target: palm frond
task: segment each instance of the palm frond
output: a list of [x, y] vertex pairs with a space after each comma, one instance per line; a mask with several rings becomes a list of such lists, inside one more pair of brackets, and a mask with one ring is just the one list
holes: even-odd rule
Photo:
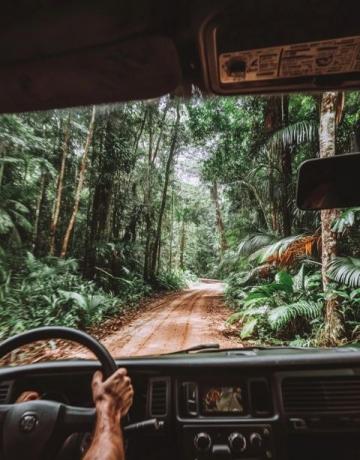
[[249, 235], [244, 239], [239, 244], [237, 252], [239, 256], [243, 257], [247, 257], [260, 249], [273, 243], [276, 241], [276, 236], [264, 233], [260, 233], [256, 234]]
[[292, 321], [299, 318], [303, 318], [308, 320], [312, 320], [320, 317], [324, 306], [320, 303], [311, 301], [303, 300], [299, 301], [291, 304], [280, 306], [274, 309], [269, 313], [268, 318], [270, 325], [275, 329], [280, 329], [288, 325]]
[[310, 142], [317, 139], [318, 133], [318, 123], [314, 121], [301, 121], [285, 127], [277, 131], [271, 136], [266, 145], [267, 150], [276, 151], [283, 147], [287, 147], [302, 144], [300, 143]]
[[350, 287], [360, 287], [360, 259], [352, 257], [337, 257], [332, 260], [329, 265], [327, 274], [329, 278], [339, 283], [345, 284]]
[[315, 235], [297, 235], [285, 238], [284, 238], [259, 250], [250, 256], [249, 261], [256, 261], [262, 263], [266, 262], [272, 264], [282, 267], [288, 267], [292, 265], [297, 261], [305, 257], [308, 257], [312, 255], [319, 242], [319, 237]]

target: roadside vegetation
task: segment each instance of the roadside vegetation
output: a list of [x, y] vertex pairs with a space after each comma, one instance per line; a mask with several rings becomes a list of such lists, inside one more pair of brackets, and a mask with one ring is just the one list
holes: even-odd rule
[[180, 123], [180, 111], [184, 111], [179, 102], [165, 98], [160, 101], [105, 107], [0, 116], [0, 339], [33, 327], [44, 325], [65, 325], [86, 329], [137, 305], [141, 298], [157, 291], [182, 289], [195, 277], [186, 268], [184, 258], [186, 239], [183, 221], [186, 207], [180, 195], [178, 182], [175, 175], [176, 158], [184, 144], [184, 127]]
[[301, 212], [295, 206], [297, 170], [303, 160], [360, 150], [360, 93], [326, 93], [322, 96], [303, 95], [241, 98], [204, 98], [197, 92], [187, 101], [167, 97], [154, 101], [16, 115], [0, 116], [0, 339], [35, 326], [59, 324], [86, 329], [137, 305], [141, 298], [157, 291], [182, 289], [198, 277], [220, 278], [226, 281], [226, 300], [234, 311], [227, 323], [240, 341], [271, 344], [332, 345], [358, 342], [360, 334], [360, 240], [358, 231], [360, 208], [341, 211]]
[[358, 229], [360, 218], [360, 209], [335, 210], [318, 212], [303, 212], [296, 208], [295, 199], [298, 166], [306, 159], [360, 151], [360, 93], [326, 93], [321, 96], [302, 96], [215, 100], [192, 108], [192, 120], [199, 143], [211, 152], [204, 165], [204, 173], [208, 180], [224, 190], [224, 207], [218, 221], [219, 232], [223, 234], [220, 240], [221, 261], [214, 269], [214, 276], [223, 277], [227, 281], [226, 299], [236, 312], [227, 321], [243, 341], [272, 344], [289, 344], [302, 346], [335, 345], [358, 342], [360, 334], [360, 242]]

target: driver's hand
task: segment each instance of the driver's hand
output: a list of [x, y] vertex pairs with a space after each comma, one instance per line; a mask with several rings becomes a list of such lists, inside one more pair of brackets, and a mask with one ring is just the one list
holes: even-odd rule
[[105, 381], [103, 381], [103, 374], [98, 370], [94, 375], [92, 381], [92, 385], [93, 399], [98, 413], [107, 413], [105, 414], [119, 418], [124, 417], [128, 412], [133, 402], [134, 391], [131, 382], [130, 378], [127, 374], [127, 370], [123, 368], [117, 370], [114, 374]]
[[25, 391], [17, 398], [16, 403], [22, 403], [31, 401], [38, 400], [40, 399], [40, 395], [37, 392], [33, 391]]

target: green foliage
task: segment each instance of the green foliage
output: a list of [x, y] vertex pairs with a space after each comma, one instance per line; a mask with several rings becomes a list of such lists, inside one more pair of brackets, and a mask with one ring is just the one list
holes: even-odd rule
[[303, 331], [310, 331], [313, 321], [321, 319], [323, 308], [323, 299], [317, 290], [319, 286], [319, 273], [306, 273], [305, 265], [302, 265], [297, 273], [292, 275], [284, 270], [276, 273], [273, 281], [249, 287], [234, 285], [234, 279], [228, 279], [229, 286], [226, 292], [227, 299], [237, 310], [228, 320], [229, 324], [238, 324], [241, 339], [254, 338], [258, 340], [269, 342], [281, 340], [289, 341]]
[[156, 281], [157, 286], [161, 289], [166, 290], [178, 290], [183, 289], [188, 287], [190, 283], [196, 281], [196, 277], [191, 272], [187, 271], [178, 270], [176, 271], [166, 271], [162, 272], [157, 276]]
[[[77, 269], [77, 262], [73, 259], [60, 259], [53, 257], [46, 258], [42, 260], [36, 259], [32, 254], [28, 253], [23, 266], [15, 273], [6, 272], [4, 268], [0, 271], [1, 275], [0, 294], [1, 307], [0, 312], [0, 324], [1, 338], [26, 330], [33, 327], [48, 325], [60, 325], [86, 328], [95, 324], [99, 324], [107, 318], [119, 313], [134, 300], [134, 293], [140, 286], [135, 284], [120, 297], [105, 291], [97, 286], [94, 282], [85, 280], [79, 273]], [[144, 295], [143, 285], [141, 285], [140, 296]]]
[[352, 287], [360, 287], [360, 259], [352, 257], [338, 257], [332, 260], [328, 268], [328, 276], [335, 281], [346, 285]]
[[249, 235], [241, 241], [238, 247], [238, 256], [243, 257], [248, 257], [255, 253], [261, 249], [268, 246], [273, 243], [278, 239], [272, 235], [261, 233], [259, 234]]
[[283, 147], [287, 148], [287, 147], [296, 145], [315, 140], [318, 134], [318, 123], [313, 121], [302, 120], [295, 123], [277, 131], [269, 140], [265, 146], [271, 150], [278, 150]]
[[290, 322], [294, 321], [299, 318], [310, 320], [320, 318], [323, 310], [323, 305], [320, 303], [304, 300], [300, 300], [292, 304], [289, 304], [278, 307], [274, 309], [270, 312], [268, 316], [270, 325], [277, 330], [281, 329], [287, 326]]
[[[318, 103], [312, 95], [292, 95], [288, 97], [202, 98], [197, 92], [191, 100], [179, 102], [180, 123], [176, 139], [174, 133], [178, 100], [167, 97], [151, 101], [98, 107], [78, 211], [66, 258], [48, 257], [49, 252], [59, 256], [65, 232], [74, 206], [74, 197], [78, 182], [81, 153], [88, 134], [89, 108], [0, 116], [0, 324], [2, 337], [36, 325], [61, 324], [87, 328], [136, 303], [153, 289], [182, 289], [196, 279], [192, 274], [227, 279], [226, 298], [235, 311], [229, 321], [243, 340], [309, 344], [316, 341], [322, 326], [324, 297], [320, 268], [320, 214], [295, 210], [296, 171], [302, 162], [318, 155]], [[339, 256], [329, 265], [329, 277], [335, 282], [330, 291], [340, 298], [346, 339], [353, 340], [360, 338], [359, 294], [350, 291], [360, 286], [360, 245], [356, 229], [360, 219], [359, 208], [342, 211], [331, 227], [338, 236]], [[360, 93], [350, 93], [346, 95], [343, 121], [337, 129], [337, 151], [341, 153], [360, 143]], [[55, 230], [50, 225], [53, 219], [64, 149], [66, 154], [58, 223]], [[174, 144], [174, 160], [165, 179], [167, 158]], [[219, 193], [217, 206], [210, 192], [215, 183]], [[49, 251], [49, 241], [53, 236], [56, 247]], [[307, 250], [313, 243], [306, 238], [313, 238], [314, 254]], [[285, 226], [287, 213], [291, 219], [289, 229]], [[284, 169], [287, 154], [290, 164]]]
[[343, 234], [345, 231], [354, 226], [356, 219], [360, 212], [360, 208], [352, 208], [344, 211], [341, 214], [338, 218], [334, 220], [332, 227], [332, 231], [339, 234]]

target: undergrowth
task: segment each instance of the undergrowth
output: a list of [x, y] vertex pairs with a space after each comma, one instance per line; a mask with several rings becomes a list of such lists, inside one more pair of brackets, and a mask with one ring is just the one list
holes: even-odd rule
[[[27, 253], [26, 257], [16, 263], [16, 267], [7, 261], [0, 261], [0, 340], [20, 332], [36, 327], [54, 325], [73, 327], [83, 329], [100, 324], [105, 320], [124, 311], [125, 309], [137, 304], [141, 298], [150, 294], [153, 290], [153, 286], [144, 282], [141, 276], [126, 271], [122, 276], [116, 277], [105, 271], [100, 271], [94, 280], [87, 280], [80, 274], [77, 261], [73, 259], [63, 259], [52, 257], [37, 259], [31, 254]], [[184, 288], [189, 280], [189, 274], [180, 272], [169, 272], [160, 275], [156, 283], [161, 289], [174, 290]]]

